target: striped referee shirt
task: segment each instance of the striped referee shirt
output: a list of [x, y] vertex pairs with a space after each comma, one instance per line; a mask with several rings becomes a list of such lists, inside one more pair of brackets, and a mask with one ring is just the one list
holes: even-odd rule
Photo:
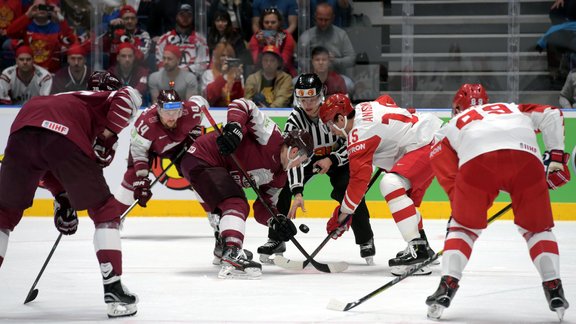
[[297, 130], [306, 130], [312, 135], [314, 146], [314, 154], [310, 163], [306, 166], [302, 165], [288, 170], [288, 176], [289, 184], [292, 194], [302, 193], [304, 188], [304, 167], [311, 167], [314, 162], [329, 156], [334, 166], [341, 166], [348, 163], [348, 153], [346, 149], [346, 140], [333, 134], [326, 125], [322, 124], [319, 119], [313, 120], [306, 114], [304, 110], [299, 107], [295, 107], [288, 118], [285, 127], [284, 131]]

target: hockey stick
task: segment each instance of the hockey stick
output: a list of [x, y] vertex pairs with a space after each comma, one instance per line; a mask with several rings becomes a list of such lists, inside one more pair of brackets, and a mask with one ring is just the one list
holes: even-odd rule
[[61, 239], [63, 234], [61, 233], [60, 233], [51, 250], [41, 269], [28, 293], [28, 294], [24, 302], [24, 304], [26, 304], [32, 301], [37, 297], [38, 293], [38, 289], [34, 289], [37, 284], [53, 254]]
[[[39, 290], [35, 288], [37, 284], [52, 256], [54, 252], [62, 237], [62, 233], [60, 233], [43, 265], [24, 302], [26, 304], [32, 301], [37, 297]], [[174, 165], [174, 161], [178, 160], [187, 150], [185, 146], [178, 154], [176, 157], [151, 184], [150, 187], [151, 188], [159, 181], [164, 177], [170, 168]], [[120, 217], [120, 227], [121, 229], [125, 218], [130, 211], [135, 207], [139, 200], [135, 200], [129, 207]]]
[[[294, 270], [301, 270], [305, 268], [309, 264], [309, 260], [301, 261], [297, 261], [291, 260], [286, 258], [281, 255], [276, 255], [273, 263], [285, 269]], [[337, 229], [328, 234], [318, 247], [314, 250], [310, 256], [314, 258], [333, 236]], [[366, 190], [365, 195], [369, 191], [371, 187], [381, 174], [383, 170], [379, 168], [372, 177], [370, 181]], [[344, 221], [340, 224], [342, 225], [346, 223], [351, 215], [348, 215]]]
[[[176, 161], [182, 157], [188, 149], [188, 148], [184, 146], [183, 148], [177, 155], [174, 159], [172, 159], [170, 163], [156, 179], [151, 183], [150, 188], [151, 188], [159, 181], [164, 178], [168, 171], [175, 163], [174, 161]], [[140, 200], [135, 200], [129, 207], [120, 217], [120, 227], [121, 229], [125, 218], [130, 211], [134, 208], [139, 201]]]
[[[327, 273], [344, 271], [348, 266], [346, 262], [332, 263], [328, 263], [326, 264], [317, 262], [308, 254], [297, 240], [293, 236], [290, 240], [297, 248], [316, 269], [322, 272], [326, 272]], [[233, 152], [230, 156], [240, 171], [256, 194], [258, 199], [274, 219], [278, 220], [277, 216], [269, 205], [264, 199], [257, 185], [252, 178], [243, 167], [242, 165]], [[222, 136], [222, 132], [206, 107], [202, 106], [201, 108], [213, 128]]]
[[[444, 250], [440, 250], [440, 251], [433, 255], [431, 258], [409, 270], [405, 273], [375, 290], [363, 297], [355, 301], [349, 303], [345, 303], [338, 300], [332, 299], [329, 302], [327, 306], [328, 309], [340, 311], [347, 311], [361, 304], [382, 292], [395, 285], [399, 282], [403, 280], [412, 275], [424, 267], [430, 264], [440, 257], [443, 254]], [[492, 223], [495, 220], [501, 216], [505, 213], [513, 206], [510, 202], [508, 205], [507, 205], [494, 215], [487, 220], [488, 224]]]

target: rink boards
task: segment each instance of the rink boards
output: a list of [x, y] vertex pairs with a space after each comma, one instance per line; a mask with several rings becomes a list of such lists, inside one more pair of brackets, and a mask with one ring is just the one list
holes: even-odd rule
[[[185, 179], [179, 177], [176, 171], [173, 169], [168, 171], [168, 178], [153, 188], [154, 197], [148, 204], [147, 208], [136, 207], [129, 215], [134, 216], [204, 216], [205, 214]], [[327, 176], [320, 176], [312, 179], [306, 186], [304, 194], [307, 213], [300, 213], [298, 217], [329, 217], [337, 203], [329, 198], [331, 188]], [[576, 181], [572, 180], [570, 183], [558, 190], [550, 192], [555, 219], [560, 220], [576, 220]], [[128, 155], [129, 137], [128, 127], [120, 135], [119, 145], [115, 159], [111, 165], [105, 169], [105, 176], [113, 194], [120, 184], [126, 167], [126, 159]], [[426, 218], [446, 218], [451, 214], [447, 197], [435, 180], [426, 194], [421, 209]], [[574, 159], [576, 147], [576, 111], [564, 110], [566, 135], [566, 150], [571, 153], [570, 170], [574, 178]], [[377, 184], [367, 193], [367, 201], [372, 217], [377, 218], [392, 218], [389, 209], [381, 197]], [[3, 156], [10, 126], [18, 111], [18, 107], [1, 107], [0, 112], [0, 160]], [[25, 215], [52, 215], [52, 200], [48, 190], [38, 189], [33, 206], [25, 211]], [[282, 128], [291, 109], [264, 109]], [[213, 115], [217, 122], [225, 122], [225, 109], [211, 109]], [[501, 209], [509, 200], [509, 195], [501, 194], [498, 198], [493, 210]], [[443, 118], [449, 117], [450, 111], [447, 109], [421, 110], [421, 112], [431, 112]], [[160, 165], [153, 170], [153, 174], [160, 174], [162, 170]], [[256, 198], [251, 190], [247, 190], [248, 197], [252, 200]], [[162, 161], [162, 167], [168, 166], [169, 161]], [[204, 120], [205, 127], [210, 125]]]

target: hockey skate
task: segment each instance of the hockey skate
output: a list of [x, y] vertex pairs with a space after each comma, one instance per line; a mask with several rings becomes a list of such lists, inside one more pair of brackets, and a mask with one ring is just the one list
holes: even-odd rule
[[135, 315], [137, 312], [137, 307], [138, 299], [137, 295], [133, 294], [121, 283], [120, 276], [115, 275], [109, 262], [101, 265], [101, 268], [103, 276], [104, 290], [104, 300], [107, 305], [108, 318], [113, 318], [131, 316]]
[[[419, 230], [422, 239], [426, 241], [428, 256], [429, 254], [429, 258], [432, 258], [435, 254], [435, 252], [431, 249], [424, 230], [422, 229], [423, 230]], [[398, 252], [396, 255], [397, 258], [403, 255], [404, 254], [409, 253], [409, 249], [410, 245], [409, 243], [406, 248], [403, 250]], [[438, 259], [434, 261], [429, 265], [439, 265], [440, 263], [439, 259]]]
[[558, 316], [560, 321], [562, 322], [565, 311], [569, 306], [569, 304], [564, 295], [561, 279], [557, 279], [548, 281], [542, 283], [545, 294], [547, 300], [549, 305], [550, 310], [556, 312]]
[[359, 244], [360, 248], [360, 253], [361, 257], [365, 259], [366, 263], [369, 265], [374, 265], [374, 261], [373, 258], [375, 254], [375, 247], [373, 238], [372, 237], [369, 241], [363, 244]]
[[286, 246], [285, 242], [281, 241], [277, 241], [272, 239], [268, 239], [268, 241], [257, 249], [257, 253], [260, 254], [260, 262], [267, 264], [274, 264], [273, 258], [271, 258], [272, 254], [278, 255], [282, 255], [286, 250]]
[[224, 251], [221, 268], [218, 274], [218, 278], [225, 279], [261, 279], [262, 270], [261, 264], [254, 261], [249, 260], [242, 249], [234, 246], [226, 246]]
[[[393, 275], [400, 276], [409, 271], [420, 264], [429, 259], [429, 255], [427, 249], [427, 245], [425, 240], [419, 238], [413, 240], [409, 242], [408, 248], [408, 252], [397, 257], [389, 260], [389, 266]], [[431, 274], [430, 266], [425, 266], [418, 270], [414, 275], [427, 275]]]
[[[221, 265], [222, 256], [223, 256], [224, 243], [220, 235], [219, 236], [219, 232], [214, 232], [215, 238], [215, 246], [213, 252], [214, 257], [212, 263], [214, 265]], [[250, 251], [245, 249], [243, 250], [248, 260], [253, 260], [253, 253]]]
[[445, 308], [448, 308], [455, 294], [459, 287], [458, 282], [459, 280], [453, 277], [449, 276], [443, 276], [437, 289], [432, 295], [427, 297], [426, 304], [429, 306], [427, 316], [430, 319], [435, 320], [439, 320]]

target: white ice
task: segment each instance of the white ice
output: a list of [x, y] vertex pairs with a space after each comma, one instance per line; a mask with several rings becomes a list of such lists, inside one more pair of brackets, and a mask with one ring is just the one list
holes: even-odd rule
[[[394, 279], [387, 266], [388, 259], [406, 246], [391, 219], [372, 219], [377, 251], [374, 267], [365, 265], [351, 231], [336, 241], [330, 241], [317, 257], [318, 261], [345, 261], [350, 263], [349, 270], [339, 274], [323, 274], [310, 267], [302, 271], [288, 271], [272, 265], [264, 265], [262, 280], [217, 280], [218, 267], [211, 264], [214, 239], [207, 220], [203, 218], [148, 218], [128, 217], [123, 232], [124, 284], [139, 296], [138, 315], [113, 321], [120, 323], [302, 323], [350, 322], [364, 323], [434, 323], [426, 319], [425, 298], [436, 290], [440, 275], [440, 266], [436, 266], [431, 276], [409, 277], [347, 312], [332, 311], [325, 307], [332, 298], [348, 303], [363, 297]], [[39, 293], [36, 299], [25, 306], [23, 302], [58, 235], [50, 217], [25, 217], [11, 236], [5, 261], [0, 271], [0, 323], [40, 322], [45, 323], [80, 322], [84, 323], [107, 322], [100, 275], [92, 244], [93, 225], [89, 219], [81, 217], [80, 228], [75, 235], [63, 238], [37, 286]], [[539, 277], [528, 255], [525, 243], [511, 221], [499, 220], [488, 227], [477, 242], [457, 294], [450, 308], [445, 309], [442, 320], [447, 323], [558, 323], [557, 315], [548, 309]], [[576, 222], [558, 222], [554, 230], [559, 243], [563, 284], [568, 301], [576, 305]], [[309, 234], [299, 233], [296, 237], [310, 254], [325, 236], [325, 219], [296, 219], [296, 224], [305, 223], [311, 228]], [[255, 253], [258, 246], [266, 241], [267, 229], [250, 218], [247, 223], [245, 247]], [[446, 221], [427, 220], [425, 225], [433, 250], [442, 249]], [[304, 260], [304, 256], [289, 242], [286, 258]], [[566, 311], [563, 323], [576, 323], [576, 312], [571, 308]]]

